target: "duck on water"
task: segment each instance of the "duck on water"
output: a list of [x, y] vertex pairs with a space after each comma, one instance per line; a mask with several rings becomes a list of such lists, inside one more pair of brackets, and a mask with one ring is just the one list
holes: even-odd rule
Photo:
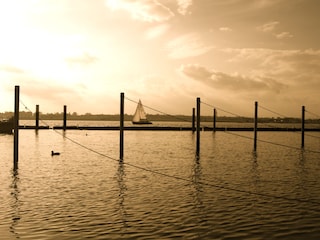
[[51, 156], [60, 155], [60, 152], [57, 152], [51, 151]]

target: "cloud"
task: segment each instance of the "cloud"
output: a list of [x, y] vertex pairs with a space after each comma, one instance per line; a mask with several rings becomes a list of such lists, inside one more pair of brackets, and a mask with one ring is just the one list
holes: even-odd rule
[[219, 30], [223, 32], [230, 32], [233, 30], [231, 28], [227, 27], [220, 27]]
[[275, 37], [278, 39], [284, 39], [291, 38], [294, 36], [289, 32], [282, 32], [278, 34], [275, 34]]
[[178, 6], [178, 12], [182, 15], [186, 15], [188, 13], [188, 9], [192, 4], [192, 0], [177, 0]]
[[264, 32], [271, 32], [275, 30], [275, 27], [280, 23], [277, 21], [272, 21], [274, 22], [269, 22], [257, 27], [258, 30]]
[[[44, 99], [47, 101], [60, 102], [61, 104], [61, 98], [68, 99], [68, 96], [72, 96], [73, 99], [76, 96], [75, 91], [73, 88], [60, 85], [50, 84], [44, 84], [42, 81], [40, 85], [38, 81], [34, 81], [22, 86], [23, 90], [23, 94], [33, 98]], [[36, 88], [33, 86], [37, 86]]]
[[280, 2], [284, 0], [256, 0], [254, 1], [253, 2], [253, 6], [254, 6], [259, 9], [260, 8], [265, 8], [270, 7], [274, 5], [276, 5], [280, 3], [282, 3]]
[[278, 75], [284, 75], [288, 76], [290, 74], [294, 78], [301, 75], [309, 75], [309, 79], [310, 78], [314, 79], [320, 77], [320, 50], [309, 49], [305, 50], [279, 50], [260, 48], [229, 49], [231, 48], [222, 50], [223, 51], [231, 54], [234, 56], [229, 60], [232, 62], [238, 62], [251, 61], [257, 63], [253, 68], [260, 69], [269, 74]]
[[[320, 86], [320, 50], [309, 49], [303, 50], [286, 50], [260, 49], [251, 48], [249, 49], [229, 49], [226, 51], [233, 55], [230, 62], [236, 65], [248, 64], [252, 70], [248, 73], [251, 79], [271, 79], [288, 87], [281, 89], [281, 94], [268, 96], [268, 101], [274, 102], [277, 97], [278, 101], [283, 101], [280, 105], [291, 105], [304, 104], [312, 107], [316, 107]], [[287, 106], [284, 110], [288, 110]]]
[[[257, 27], [258, 30], [264, 32], [264, 33], [268, 33], [275, 32], [276, 26], [280, 23], [277, 21], [272, 21], [274, 22], [269, 22], [260, 26]], [[278, 39], [285, 39], [292, 38], [293, 36], [290, 32], [286, 31], [282, 31], [284, 32], [277, 33], [273, 33], [274, 36]]]
[[204, 45], [204, 44], [201, 40], [200, 35], [199, 35], [195, 33], [191, 33], [189, 34], [183, 35], [172, 40], [167, 44], [167, 48], [169, 51], [169, 57], [172, 58], [177, 59], [191, 57], [198, 56], [206, 53], [210, 51], [213, 47]]
[[22, 69], [11, 65], [0, 65], [0, 71], [2, 71], [10, 73], [21, 74], [26, 72]]
[[[21, 81], [17, 85], [21, 85], [21, 97], [25, 103], [30, 102], [33, 104], [39, 104], [45, 108], [52, 109], [62, 108], [62, 106], [66, 104], [71, 105], [77, 105], [84, 101], [84, 93], [87, 91], [86, 86], [80, 83], [72, 85], [64, 85], [48, 81], [45, 82], [41, 79], [25, 78], [23, 82]], [[45, 113], [46, 109], [42, 109]]]
[[73, 64], [77, 64], [88, 65], [93, 63], [97, 61], [97, 57], [95, 57], [91, 55], [88, 53], [83, 53], [83, 55], [74, 57], [70, 57], [65, 59], [68, 63]]
[[244, 76], [239, 74], [230, 74], [209, 70], [202, 66], [191, 64], [181, 66], [180, 70], [184, 75], [189, 77], [195, 80], [203, 83], [213, 88], [218, 89], [227, 90], [238, 93], [240, 92], [263, 91], [269, 91], [273, 92], [278, 93], [285, 87], [285, 85], [271, 78], [257, 76], [254, 78], [248, 76]]
[[152, 22], [160, 22], [165, 21], [173, 17], [174, 13], [167, 7], [156, 0], [106, 0], [106, 5], [113, 10], [117, 10], [121, 9], [125, 10], [129, 12], [133, 18], [141, 21]]
[[149, 39], [153, 39], [158, 37], [162, 35], [166, 32], [167, 32], [170, 27], [170, 25], [166, 24], [161, 24], [159, 25], [149, 29], [146, 33], [146, 38]]

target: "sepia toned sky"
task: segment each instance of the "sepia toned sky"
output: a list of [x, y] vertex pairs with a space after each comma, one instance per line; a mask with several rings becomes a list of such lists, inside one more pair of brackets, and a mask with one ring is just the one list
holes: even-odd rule
[[[69, 112], [119, 114], [120, 92], [124, 92], [127, 98], [138, 102], [140, 98], [145, 105], [169, 114], [190, 114], [196, 103], [196, 98], [200, 97], [202, 102], [201, 111], [203, 115], [212, 115], [212, 106], [241, 116], [253, 116], [254, 101], [258, 101], [260, 106], [289, 117], [300, 117], [302, 104], [306, 106], [307, 111], [320, 114], [320, 21], [319, 17], [320, 1], [315, 0], [104, 0], [12, 0], [0, 2], [0, 111], [13, 111], [14, 86], [19, 84], [23, 103], [33, 110], [38, 103], [42, 112], [61, 112], [66, 104]], [[134, 111], [136, 104], [126, 99], [125, 104], [125, 112], [131, 115]], [[279, 116], [264, 109], [259, 109], [259, 116]], [[158, 114], [151, 109], [145, 108], [149, 114]], [[229, 114], [218, 110], [219, 116]]]

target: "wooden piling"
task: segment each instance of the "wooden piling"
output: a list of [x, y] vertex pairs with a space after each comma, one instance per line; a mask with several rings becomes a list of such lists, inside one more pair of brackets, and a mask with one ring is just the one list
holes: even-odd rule
[[36, 112], [35, 127], [36, 132], [39, 128], [39, 105], [36, 105]]
[[64, 105], [63, 120], [63, 131], [65, 131], [67, 127], [67, 107], [68, 106]]
[[304, 148], [304, 139], [305, 123], [305, 106], [302, 106], [302, 114], [301, 129], [301, 148]]
[[255, 105], [254, 121], [254, 151], [256, 151], [257, 147], [257, 136], [258, 120], [258, 103], [256, 100]]
[[197, 116], [197, 120], [196, 137], [196, 156], [199, 157], [200, 151], [200, 98], [198, 97], [196, 101], [196, 106]]
[[18, 169], [19, 151], [19, 110], [20, 88], [19, 86], [15, 86], [15, 100], [14, 104], [15, 108], [14, 113], [14, 167], [14, 171]]
[[213, 110], [213, 130], [215, 133], [216, 129], [216, 117], [217, 113], [215, 107]]
[[120, 161], [123, 161], [124, 149], [124, 93], [121, 93], [120, 96]]
[[192, 111], [192, 131], [194, 134], [195, 130], [195, 108], [193, 108]]

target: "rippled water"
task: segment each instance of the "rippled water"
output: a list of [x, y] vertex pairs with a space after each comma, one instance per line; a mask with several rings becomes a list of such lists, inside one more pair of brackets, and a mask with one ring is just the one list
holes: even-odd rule
[[[13, 162], [13, 136], [0, 135], [0, 203], [0, 236], [6, 239], [167, 239], [173, 238], [190, 239], [320, 239], [320, 133], [310, 131], [310, 136], [306, 136], [305, 150], [300, 150], [300, 134], [292, 132], [258, 132], [259, 139], [277, 144], [259, 142], [256, 154], [252, 152], [253, 147], [252, 132], [240, 132], [241, 137], [234, 135], [239, 133], [211, 132], [202, 132], [200, 157], [195, 159], [195, 136], [190, 132], [177, 132], [131, 131], [125, 132], [125, 147], [123, 164], [117, 161], [119, 154], [119, 133], [115, 131], [78, 131], [69, 130], [64, 133], [51, 130], [40, 130], [37, 135], [34, 130], [20, 130], [20, 150], [19, 169], [15, 174], [12, 170]], [[62, 155], [51, 157], [51, 150], [59, 151]]]

